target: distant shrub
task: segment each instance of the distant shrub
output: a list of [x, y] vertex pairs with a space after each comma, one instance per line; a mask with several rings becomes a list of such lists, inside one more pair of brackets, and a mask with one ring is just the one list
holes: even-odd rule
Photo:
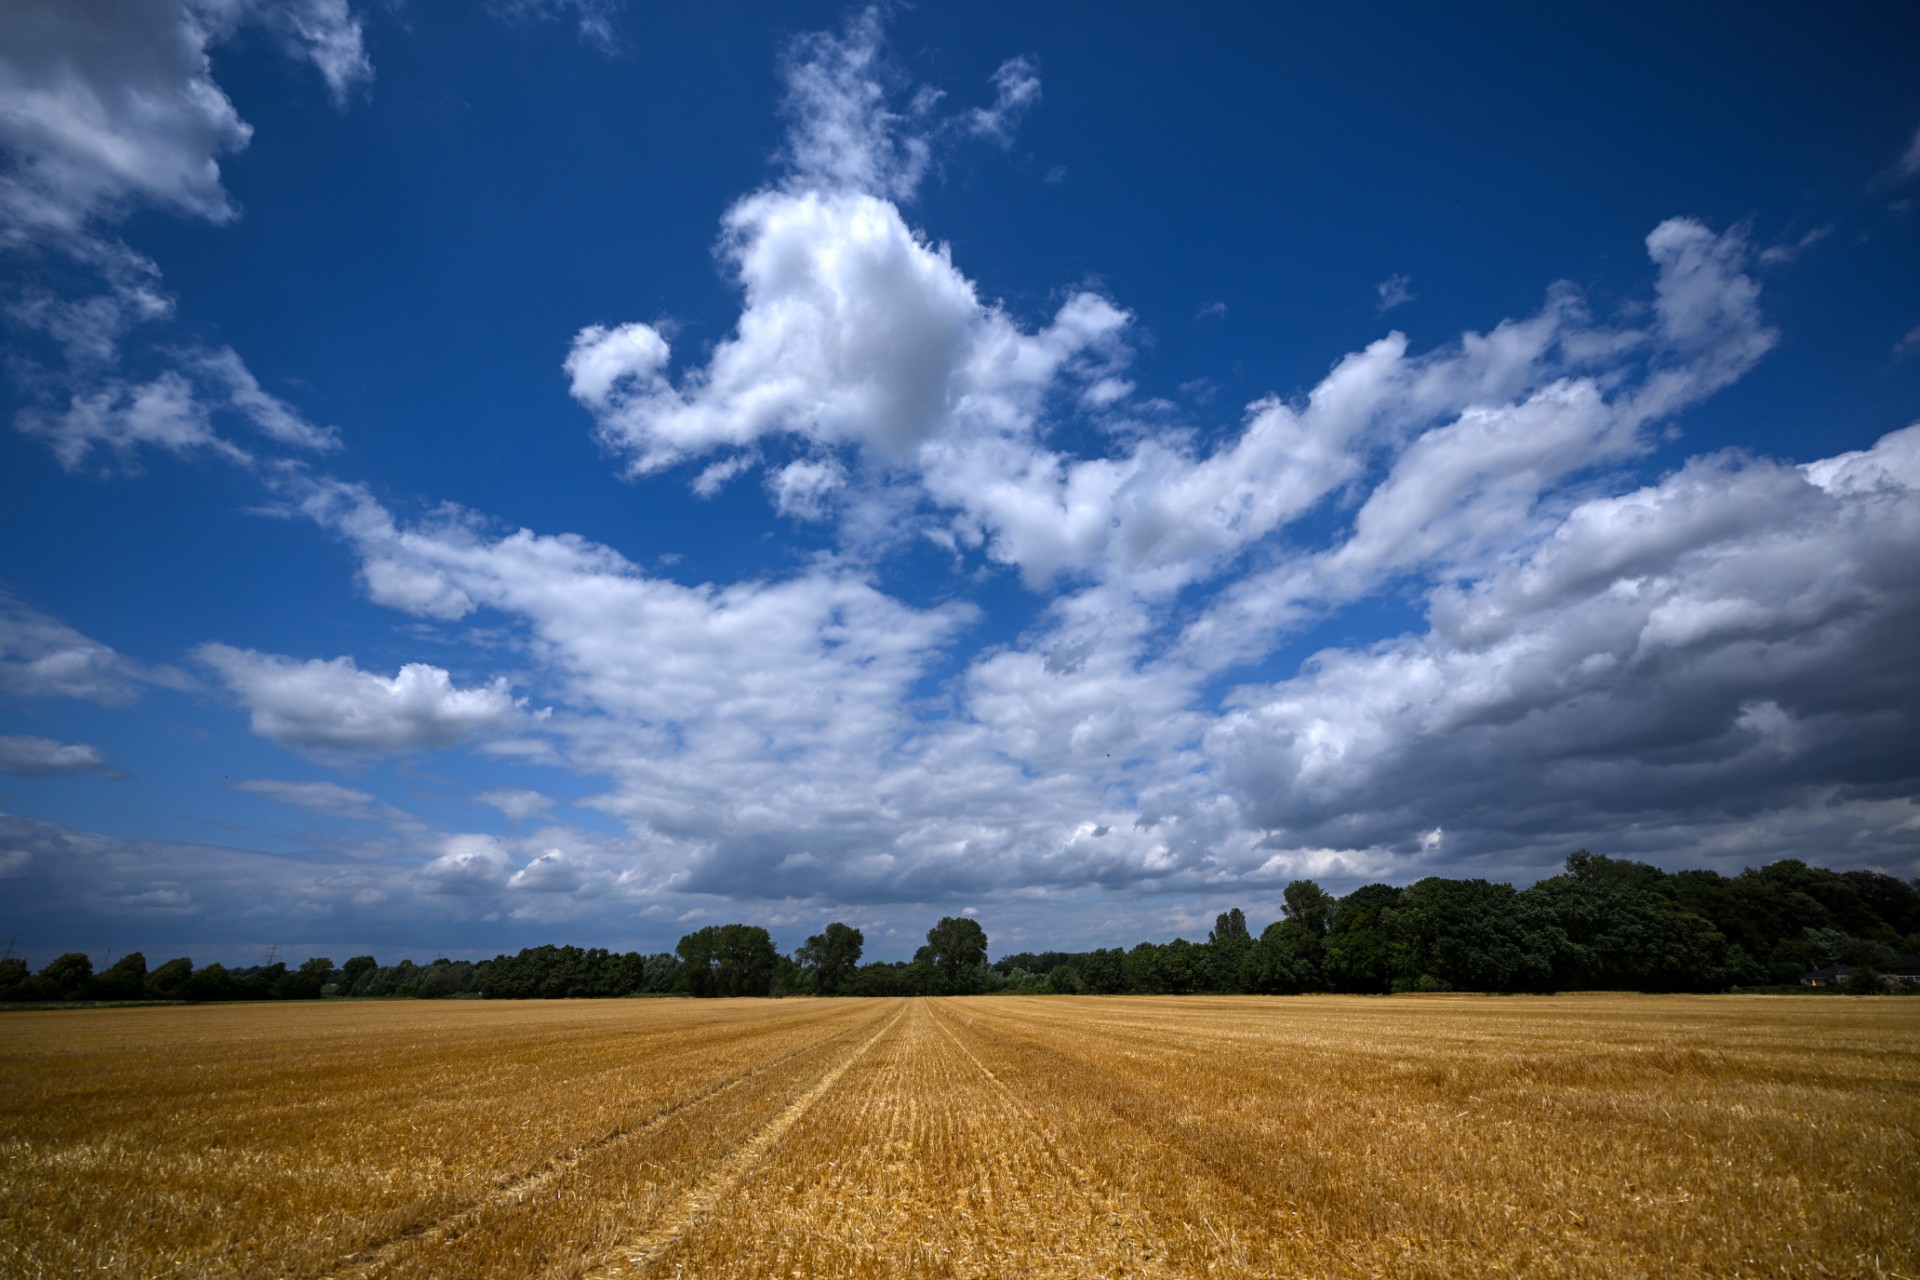
[[1429, 973], [1422, 973], [1411, 979], [1402, 978], [1393, 980], [1390, 988], [1394, 994], [1420, 993], [1439, 993], [1453, 991], [1454, 987], [1446, 981]]
[[1888, 993], [1888, 985], [1879, 971], [1870, 966], [1862, 965], [1849, 972], [1840, 982], [1839, 989], [1844, 995], [1882, 995]]

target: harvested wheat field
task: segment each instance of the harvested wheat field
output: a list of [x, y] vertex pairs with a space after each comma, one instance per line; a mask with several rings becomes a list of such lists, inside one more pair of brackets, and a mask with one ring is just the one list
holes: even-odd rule
[[462, 1277], [585, 1276], [1920, 1276], [1920, 1000], [1580, 997], [1225, 998], [349, 1003], [13, 1013], [0, 1018], [0, 1272], [9, 1276]]

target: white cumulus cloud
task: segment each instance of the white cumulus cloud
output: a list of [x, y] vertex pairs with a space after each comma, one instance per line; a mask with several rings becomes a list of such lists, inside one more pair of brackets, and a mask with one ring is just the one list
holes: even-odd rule
[[477, 734], [508, 729], [521, 718], [523, 704], [514, 698], [504, 677], [466, 690], [454, 685], [448, 671], [423, 663], [407, 663], [392, 678], [360, 670], [350, 657], [307, 661], [208, 643], [197, 648], [196, 657], [213, 669], [249, 710], [254, 732], [287, 746], [317, 750], [395, 752], [454, 745]]
[[566, 853], [556, 848], [541, 853], [511, 875], [507, 883], [509, 889], [546, 893], [569, 893], [581, 887], [584, 882], [582, 868]]
[[502, 843], [493, 837], [473, 834], [447, 836], [440, 844], [441, 853], [415, 872], [415, 879], [430, 893], [463, 896], [475, 896], [497, 891], [506, 884], [511, 857]]

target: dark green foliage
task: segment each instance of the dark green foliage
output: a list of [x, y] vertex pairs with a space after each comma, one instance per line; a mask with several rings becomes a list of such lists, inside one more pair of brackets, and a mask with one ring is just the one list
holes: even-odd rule
[[1001, 976], [1010, 977], [1016, 970], [1041, 975], [1049, 974], [1052, 969], [1063, 964], [1079, 968], [1092, 953], [1077, 953], [1053, 950], [1038, 952], [1025, 952], [1013, 953], [994, 961], [988, 966], [991, 971]]
[[1210, 932], [1202, 965], [1202, 985], [1208, 990], [1218, 992], [1232, 992], [1246, 989], [1244, 971], [1255, 945], [1246, 925], [1244, 913], [1237, 907], [1217, 916], [1214, 928]]
[[1287, 920], [1270, 924], [1250, 952], [1244, 974], [1244, 990], [1257, 994], [1296, 994], [1321, 988], [1322, 978], [1313, 954], [1318, 942], [1307, 929], [1295, 921]]
[[365, 973], [355, 984], [351, 994], [358, 996], [377, 997], [401, 996], [406, 997], [418, 997], [420, 993], [421, 974], [419, 966], [409, 959], [404, 959], [395, 965], [382, 967]]
[[1209, 956], [1207, 949], [1181, 937], [1165, 944], [1141, 943], [1126, 954], [1123, 967], [1128, 989], [1132, 993], [1181, 995], [1201, 990], [1209, 975], [1207, 971]]
[[1363, 993], [1387, 993], [1395, 977], [1412, 977], [1412, 958], [1400, 920], [1404, 890], [1388, 884], [1365, 885], [1338, 901], [1331, 918], [1325, 946], [1325, 975], [1334, 990]]
[[775, 998], [812, 993], [812, 981], [795, 959], [776, 951], [773, 962], [773, 968], [768, 994]]
[[1397, 926], [1407, 947], [1411, 971], [1393, 974], [1409, 981], [1428, 974], [1458, 989], [1501, 992], [1551, 989], [1553, 941], [1530, 926], [1532, 922], [1519, 908], [1518, 896], [1512, 886], [1480, 880], [1448, 880], [1430, 876], [1409, 887], [1403, 895]]
[[634, 990], [634, 994], [662, 994], [674, 990], [677, 984], [679, 961], [670, 953], [657, 953], [642, 957], [639, 965], [640, 983]]
[[93, 978], [91, 998], [101, 1000], [135, 1000], [144, 998], [148, 964], [143, 953], [136, 951], [122, 957]]
[[1117, 948], [1106, 948], [1087, 953], [1079, 966], [1079, 972], [1084, 989], [1089, 993], [1107, 995], [1118, 994], [1126, 990], [1125, 953]]
[[1160, 956], [1161, 948], [1152, 942], [1142, 942], [1126, 952], [1123, 962], [1125, 989], [1133, 994], [1164, 994], [1166, 990], [1161, 973]]
[[168, 961], [148, 973], [144, 983], [144, 995], [150, 999], [183, 999], [185, 987], [194, 972], [191, 960], [185, 957], [178, 957]]
[[1338, 901], [1311, 880], [1290, 882], [1283, 894], [1283, 919], [1268, 926], [1246, 956], [1241, 968], [1241, 990], [1267, 994], [1293, 994], [1327, 988], [1326, 957], [1327, 938]]
[[1453, 986], [1444, 979], [1431, 974], [1423, 973], [1413, 978], [1394, 978], [1391, 989], [1394, 994], [1409, 994], [1442, 993], [1454, 990]]
[[1582, 848], [1569, 855], [1564, 865], [1566, 877], [1583, 884], [1612, 885], [1635, 889], [1656, 890], [1667, 874], [1649, 864], [1597, 855]]
[[187, 1000], [199, 1002], [229, 1001], [245, 998], [246, 992], [233, 974], [217, 961], [194, 971], [181, 986], [180, 995]]
[[489, 998], [553, 998], [608, 997], [664, 993], [675, 989], [680, 966], [673, 956], [664, 954], [614, 953], [605, 950], [545, 945], [465, 968], [457, 961], [445, 975], [426, 975], [420, 995], [483, 995]]
[[839, 995], [859, 964], [864, 945], [864, 937], [861, 931], [839, 922], [829, 923], [821, 934], [810, 937], [795, 953], [795, 960], [810, 982], [812, 990], [817, 994], [827, 996]]
[[350, 958], [340, 969], [336, 982], [338, 990], [343, 994], [351, 994], [357, 984], [364, 975], [380, 967], [376, 959], [370, 955], [362, 955]]
[[1839, 985], [1840, 992], [1847, 995], [1878, 995], [1887, 994], [1888, 989], [1879, 971], [1870, 966], [1863, 965], [1855, 968], [1844, 977]]
[[1856, 870], [1841, 873], [1841, 878], [1850, 884], [1860, 914], [1856, 931], [1882, 931], [1903, 938], [1920, 935], [1920, 886], [1872, 870]]
[[1569, 875], [1541, 881], [1521, 895], [1523, 912], [1552, 971], [1552, 986], [1573, 989], [1622, 989], [1652, 991], [1704, 991], [1722, 988], [1732, 980], [1731, 954], [1726, 940], [1710, 922], [1654, 890], [1643, 880], [1579, 878]]
[[730, 924], [721, 926], [709, 926], [683, 937], [675, 948], [681, 960], [681, 980], [684, 991], [697, 997], [769, 996], [778, 953], [767, 930], [757, 926]]
[[93, 973], [92, 961], [85, 953], [71, 952], [59, 956], [39, 971], [33, 980], [40, 999], [62, 1001], [81, 1000], [89, 997]]
[[680, 962], [679, 978], [681, 991], [700, 999], [719, 995], [715, 978], [718, 965], [718, 926], [709, 926], [682, 937], [676, 945], [676, 953]]
[[434, 962], [420, 969], [416, 976], [414, 991], [421, 999], [445, 999], [468, 994], [473, 991], [477, 966], [469, 961], [452, 961], [438, 957]]
[[1079, 977], [1074, 968], [1064, 963], [1055, 967], [1047, 976], [1046, 989], [1051, 994], [1082, 994], [1084, 989]]
[[1322, 943], [1329, 930], [1338, 900], [1326, 892], [1316, 883], [1310, 880], [1298, 880], [1290, 883], [1283, 892], [1283, 919], [1300, 927], [1306, 936]]
[[32, 998], [29, 993], [31, 981], [30, 971], [25, 961], [16, 957], [0, 958], [0, 1001], [15, 1001]]
[[1252, 940], [1243, 911], [1236, 907], [1217, 916], [1215, 924], [1209, 935], [1209, 945], [1217, 946], [1245, 943], [1250, 944]]
[[933, 982], [931, 967], [924, 964], [900, 962], [872, 962], [859, 967], [850, 978], [844, 993], [856, 996], [903, 996], [925, 994], [931, 990]]
[[288, 967], [284, 961], [271, 964], [233, 971], [232, 976], [240, 986], [241, 998], [252, 1000], [262, 1000], [284, 998], [281, 994], [289, 976]]
[[964, 917], [943, 917], [927, 934], [927, 944], [916, 957], [916, 963], [924, 962], [933, 973], [933, 992], [941, 994], [970, 994], [985, 990], [989, 981], [986, 968], [988, 941], [985, 931], [977, 921]]

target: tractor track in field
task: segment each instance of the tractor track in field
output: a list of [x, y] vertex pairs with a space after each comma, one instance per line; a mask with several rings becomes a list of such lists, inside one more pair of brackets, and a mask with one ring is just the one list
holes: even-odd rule
[[[989, 1081], [1011, 1112], [1022, 1117], [1030, 1134], [1063, 1173], [1068, 1175], [1083, 1196], [1100, 1202], [1116, 1229], [1127, 1228], [1136, 1240], [1157, 1242], [1160, 1233], [1156, 1227], [1142, 1220], [1134, 1210], [1116, 1204], [1110, 1197], [1103, 1200], [1097, 1188], [1101, 1183], [1094, 1172], [1069, 1156], [1055, 1131], [1026, 1099], [983, 1061], [954, 1030], [947, 1017], [931, 1009], [933, 1022], [965, 1059]], [[1145, 1275], [1174, 1275], [1154, 1253], [1145, 1253], [1140, 1257], [1130, 1259], [1129, 1264]], [[967, 1019], [956, 1017], [956, 1021], [976, 1035], [982, 1032]]]
[[[1143, 1113], [1151, 1111], [1152, 1097], [1136, 1084], [1111, 1074], [1103, 1075], [1104, 1097], [1098, 1105], [1127, 1128], [1132, 1146], [1153, 1149], [1189, 1171], [1188, 1177], [1208, 1180], [1219, 1193], [1232, 1199], [1253, 1215], [1274, 1211], [1272, 1207], [1262, 1208], [1253, 1195], [1235, 1176], [1238, 1171], [1215, 1155], [1184, 1141], [1178, 1131], [1143, 1122]], [[1087, 1073], [1091, 1064], [1083, 1058], [1034, 1036], [1025, 1027], [998, 1027], [999, 1036], [1057, 1064], [1062, 1077]], [[1201, 1223], [1223, 1255], [1240, 1255], [1242, 1251], [1231, 1227], [1224, 1237], [1214, 1223], [1203, 1217]], [[1298, 1216], [1291, 1197], [1282, 1199], [1281, 1214]], [[968, 1018], [955, 1019], [972, 1032], [982, 1033]], [[1144, 1228], [1148, 1234], [1163, 1234], [1158, 1228]], [[981, 1069], [993, 1075], [982, 1063]]]
[[1066, 1156], [1051, 1129], [1033, 1108], [975, 1054], [952, 1029], [947, 1020], [937, 1012], [930, 1010], [932, 1022], [967, 1060], [989, 1081], [1011, 1110], [1025, 1118], [1029, 1130], [1058, 1165], [1073, 1176], [1079, 1186], [1091, 1186], [1093, 1178], [1090, 1172]]
[[904, 1020], [912, 1006], [908, 1003], [850, 1051], [822, 1071], [812, 1084], [765, 1124], [755, 1131], [703, 1178], [683, 1193], [649, 1230], [612, 1252], [618, 1256], [585, 1272], [586, 1280], [611, 1280], [616, 1277], [645, 1273], [670, 1249], [706, 1219], [715, 1204], [740, 1185], [750, 1169], [765, 1158], [767, 1151], [791, 1130], [858, 1060]]
[[[865, 1029], [860, 1025], [839, 1030], [713, 1082], [689, 1095], [667, 1102], [638, 1123], [620, 1127], [496, 1184], [483, 1198], [433, 1220], [358, 1246], [338, 1265], [318, 1274], [317, 1280], [367, 1280], [380, 1274], [402, 1250], [415, 1245], [436, 1243], [473, 1226], [490, 1213], [510, 1205], [521, 1203], [559, 1182], [586, 1160], [611, 1148], [644, 1137], [687, 1112], [712, 1101], [798, 1057]], [[849, 1063], [878, 1036], [878, 1032], [843, 1062]]]

